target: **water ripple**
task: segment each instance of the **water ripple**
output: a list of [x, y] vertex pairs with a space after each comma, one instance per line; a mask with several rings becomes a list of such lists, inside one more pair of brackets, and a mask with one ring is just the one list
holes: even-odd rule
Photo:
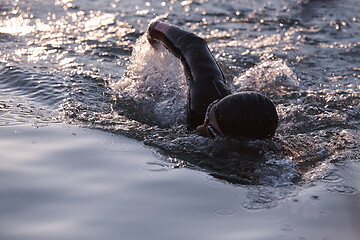
[[350, 186], [344, 185], [328, 185], [330, 186], [326, 186], [326, 190], [328, 190], [330, 192], [337, 193], [345, 195], [354, 195], [359, 193], [359, 191], [355, 188]]

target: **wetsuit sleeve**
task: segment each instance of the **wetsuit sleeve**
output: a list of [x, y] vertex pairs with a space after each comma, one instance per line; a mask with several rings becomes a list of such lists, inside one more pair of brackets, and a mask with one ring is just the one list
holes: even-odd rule
[[210, 51], [205, 40], [193, 34], [173, 25], [158, 21], [151, 23], [148, 30], [148, 38], [150, 43], [154, 46], [158, 43], [162, 44], [174, 55], [180, 59], [184, 68], [187, 79], [189, 83], [188, 123], [190, 128], [193, 129], [202, 124], [204, 120], [205, 113], [208, 105], [215, 100], [223, 98], [231, 93], [225, 83], [225, 79], [222, 71]]

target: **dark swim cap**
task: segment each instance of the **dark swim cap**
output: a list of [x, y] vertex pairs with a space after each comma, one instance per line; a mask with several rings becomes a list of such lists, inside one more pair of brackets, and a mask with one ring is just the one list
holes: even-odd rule
[[233, 137], [242, 137], [254, 139], [265, 139], [273, 137], [278, 124], [278, 116], [275, 108], [270, 99], [261, 94], [253, 92], [242, 92], [227, 96], [219, 101], [216, 107], [216, 117], [219, 125], [224, 134], [225, 135]]

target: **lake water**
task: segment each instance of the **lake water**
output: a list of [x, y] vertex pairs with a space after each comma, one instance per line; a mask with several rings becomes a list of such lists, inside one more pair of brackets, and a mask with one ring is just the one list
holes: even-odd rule
[[[0, 239], [225, 239], [358, 240], [360, 236], [360, 136], [359, 132], [360, 120], [360, 2], [353, 0], [338, 1], [326, 0], [251, 1], [237, 0], [144, 1], [140, 0], [75, 0], [17, 1], [0, 0]], [[234, 92], [247, 90], [258, 91], [272, 98], [279, 112], [280, 124], [275, 138], [270, 141], [237, 141], [229, 139], [208, 140], [187, 131], [185, 126], [186, 82], [180, 62], [164, 49], [154, 50], [147, 42], [144, 34], [150, 21], [157, 17], [189, 30], [206, 39], [212, 52], [224, 71], [229, 85]]]

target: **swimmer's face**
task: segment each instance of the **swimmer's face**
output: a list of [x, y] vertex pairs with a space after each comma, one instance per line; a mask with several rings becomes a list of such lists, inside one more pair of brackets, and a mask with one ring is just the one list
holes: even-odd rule
[[218, 135], [223, 135], [223, 134], [220, 128], [217, 120], [215, 115], [216, 105], [218, 104], [214, 104], [210, 109], [208, 117], [208, 122], [201, 125], [196, 128], [196, 132], [200, 135], [204, 137], [213, 138], [217, 136]]

